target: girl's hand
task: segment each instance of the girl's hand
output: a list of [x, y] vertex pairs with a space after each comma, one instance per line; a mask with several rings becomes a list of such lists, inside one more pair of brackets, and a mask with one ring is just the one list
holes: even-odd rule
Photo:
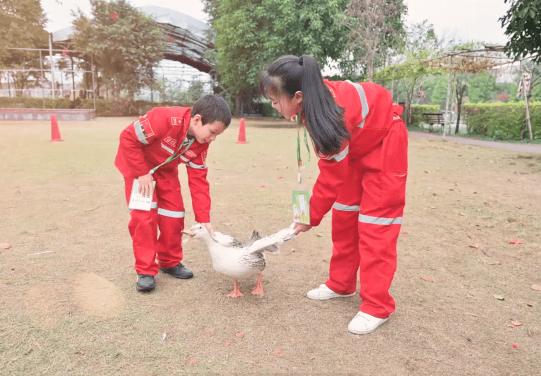
[[207, 230], [210, 234], [214, 236], [215, 235], [212, 227], [211, 223], [201, 223], [201, 225], [203, 225]]
[[151, 174], [147, 174], [147, 175], [140, 176], [138, 179], [139, 187], [139, 193], [146, 197], [152, 197], [153, 191], [153, 178]]
[[295, 232], [295, 235], [297, 235], [301, 232], [305, 232], [310, 230], [312, 227], [311, 225], [301, 224], [302, 223], [297, 223], [294, 228]]

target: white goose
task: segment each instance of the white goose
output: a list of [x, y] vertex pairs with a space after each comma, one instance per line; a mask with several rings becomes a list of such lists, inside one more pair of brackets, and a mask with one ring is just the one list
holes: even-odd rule
[[230, 278], [234, 279], [234, 290], [228, 295], [231, 299], [243, 296], [238, 286], [238, 280], [247, 279], [258, 274], [256, 285], [251, 293], [255, 295], [264, 295], [262, 283], [262, 272], [266, 265], [264, 251], [275, 253], [279, 252], [278, 245], [295, 237], [293, 228], [284, 229], [270, 236], [265, 237], [261, 237], [257, 231], [254, 231], [249, 242], [243, 244], [229, 235], [217, 232], [212, 236], [203, 225], [197, 224], [191, 227], [191, 231], [184, 232], [195, 238], [203, 240], [206, 244], [211, 256], [213, 264], [213, 268], [218, 272]]

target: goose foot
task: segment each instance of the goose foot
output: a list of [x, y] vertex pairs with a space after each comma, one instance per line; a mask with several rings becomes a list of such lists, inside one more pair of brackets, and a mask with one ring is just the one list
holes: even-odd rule
[[259, 273], [257, 279], [256, 285], [252, 291], [251, 294], [255, 295], [259, 295], [263, 296], [264, 295], [264, 291], [262, 283], [262, 275], [263, 274]]
[[243, 295], [239, 288], [238, 287], [238, 282], [239, 281], [235, 280], [234, 285], [234, 289], [228, 296], [229, 298], [233, 298], [242, 297]]

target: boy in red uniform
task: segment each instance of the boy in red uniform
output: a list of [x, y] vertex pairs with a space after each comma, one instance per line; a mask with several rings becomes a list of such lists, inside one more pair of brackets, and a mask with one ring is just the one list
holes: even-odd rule
[[184, 227], [184, 209], [178, 172], [179, 162], [187, 165], [188, 181], [196, 221], [203, 224], [213, 234], [210, 222], [210, 209], [211, 203], [207, 178], [207, 168], [205, 161], [209, 144], [229, 126], [231, 119], [230, 109], [223, 99], [214, 95], [207, 95], [198, 100], [192, 108], [170, 107], [156, 107], [123, 130], [120, 135], [120, 144], [115, 161], [115, 165], [124, 177], [126, 199], [129, 203], [133, 182], [137, 178], [140, 194], [153, 197], [150, 211], [133, 209], [130, 213], [129, 231], [132, 238], [135, 260], [135, 267], [138, 277], [136, 287], [138, 291], [145, 292], [152, 291], [155, 287], [154, 277], [160, 270], [176, 278], [185, 279], [192, 278], [194, 273], [181, 263], [183, 257], [182, 242], [182, 231]]

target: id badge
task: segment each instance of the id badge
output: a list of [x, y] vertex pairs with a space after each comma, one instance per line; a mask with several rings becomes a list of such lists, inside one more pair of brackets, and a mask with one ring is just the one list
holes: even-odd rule
[[[139, 193], [139, 183], [136, 178], [132, 186], [132, 190], [128, 206], [129, 209], [134, 209], [139, 210], [150, 211], [152, 206], [153, 194], [148, 197], [144, 196]], [[155, 181], [153, 181], [153, 188], [155, 188]]]
[[303, 190], [293, 190], [292, 197], [293, 213], [294, 219], [294, 223], [299, 223], [303, 224], [310, 225], [310, 196], [308, 192]]

